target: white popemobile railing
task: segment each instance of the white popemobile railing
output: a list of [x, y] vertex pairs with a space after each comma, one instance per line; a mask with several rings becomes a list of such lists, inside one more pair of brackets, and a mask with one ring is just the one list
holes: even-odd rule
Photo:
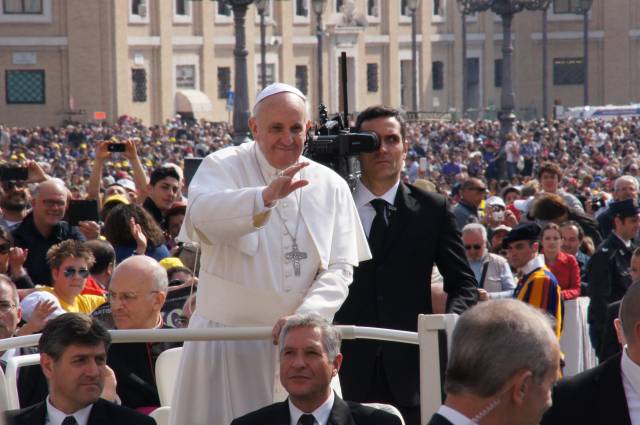
[[[420, 345], [420, 363], [421, 423], [427, 423], [429, 419], [442, 403], [439, 331], [445, 331], [448, 354], [452, 332], [458, 317], [455, 313], [443, 315], [419, 315], [418, 320], [418, 333], [366, 327], [346, 326], [337, 326], [344, 339], [370, 339]], [[127, 330], [111, 330], [113, 343], [134, 342], [151, 342], [164, 341], [168, 342], [222, 340], [250, 340], [271, 338], [271, 327], [241, 327], [236, 328]], [[565, 375], [571, 375], [596, 365], [587, 336], [586, 307], [588, 300], [581, 298], [565, 302], [565, 324], [561, 344], [568, 355], [566, 359]], [[28, 355], [13, 358], [8, 362], [6, 378], [0, 368], [0, 410], [19, 408], [16, 385], [17, 368], [25, 364], [33, 364], [38, 355]], [[13, 348], [34, 346], [38, 344], [39, 334], [0, 340], [0, 352]]]
[[[420, 345], [420, 353], [422, 422], [426, 423], [442, 402], [441, 395], [441, 376], [438, 331], [445, 330], [449, 336], [458, 315], [421, 315], [418, 319], [419, 333], [394, 330], [351, 326], [338, 326], [344, 339], [371, 339]], [[271, 338], [271, 327], [240, 327], [236, 328], [127, 330], [111, 330], [113, 343], [134, 342], [149, 342], [164, 341], [168, 342], [222, 340], [250, 340]], [[21, 365], [19, 360], [10, 362], [7, 369], [7, 376], [0, 381], [0, 405], [4, 408], [18, 408], [17, 394], [15, 388], [16, 370]], [[39, 334], [0, 340], [0, 352], [12, 348], [35, 346], [38, 342]], [[33, 356], [23, 356], [27, 362], [33, 363]]]

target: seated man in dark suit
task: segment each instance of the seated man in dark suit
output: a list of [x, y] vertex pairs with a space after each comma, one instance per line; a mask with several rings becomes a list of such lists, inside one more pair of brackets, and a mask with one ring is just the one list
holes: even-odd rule
[[[537, 425], [545, 411], [551, 406], [551, 389], [560, 372], [560, 349], [554, 330], [553, 319], [543, 311], [517, 300], [505, 299], [487, 301], [469, 309], [459, 319], [453, 333], [451, 353], [446, 373], [444, 387], [447, 397], [445, 403], [430, 420], [429, 425], [478, 424], [507, 425]], [[579, 422], [567, 421], [562, 424], [583, 424]]]
[[401, 425], [399, 417], [385, 411], [342, 400], [333, 392], [330, 385], [332, 378], [337, 375], [342, 361], [340, 350], [341, 333], [318, 315], [296, 315], [288, 318], [280, 333], [279, 345], [280, 355], [280, 381], [289, 394], [288, 401], [273, 404], [235, 419], [231, 425], [278, 425], [289, 424], [312, 425], [316, 424], [339, 425], [345, 424], [362, 425]]
[[133, 424], [149, 425], [156, 424], [153, 419], [129, 409], [109, 402], [101, 398], [108, 372], [106, 364], [106, 354], [111, 341], [108, 331], [97, 321], [79, 313], [66, 313], [48, 322], [44, 328], [39, 342], [40, 364], [49, 384], [50, 392], [46, 400], [25, 409], [5, 412], [7, 425], [43, 425], [48, 424], [81, 425], [120, 425]]
[[542, 421], [542, 425], [569, 424], [592, 425], [630, 425], [640, 420], [640, 411], [639, 407], [640, 393], [635, 389], [640, 388], [639, 373], [640, 365], [640, 283], [636, 282], [630, 286], [622, 300], [620, 310], [620, 320], [623, 333], [627, 344], [622, 352], [608, 359], [595, 368], [587, 370], [575, 376], [561, 380], [556, 386], [553, 393], [553, 405]]

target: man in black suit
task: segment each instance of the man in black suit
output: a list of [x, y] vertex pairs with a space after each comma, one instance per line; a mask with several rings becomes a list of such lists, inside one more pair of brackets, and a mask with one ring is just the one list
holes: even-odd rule
[[[554, 331], [553, 320], [542, 311], [518, 300], [504, 299], [484, 302], [470, 309], [461, 316], [457, 323], [452, 336], [451, 353], [446, 373], [444, 388], [447, 396], [445, 402], [432, 417], [427, 425], [479, 424], [486, 425], [538, 425], [542, 416], [551, 405], [551, 389], [560, 373], [560, 348]], [[585, 423], [578, 421], [567, 421], [558, 423], [576, 425]]]
[[619, 318], [621, 322], [623, 334], [627, 344], [623, 351], [605, 361], [598, 366], [558, 382], [553, 392], [553, 405], [543, 418], [542, 425], [569, 424], [592, 425], [632, 425], [631, 417], [636, 424], [640, 417], [639, 403], [640, 399], [638, 373], [640, 365], [640, 283], [636, 282], [630, 286], [622, 300]]
[[[417, 315], [432, 313], [431, 294], [431, 274], [435, 262], [444, 277], [444, 289], [448, 296], [446, 308], [448, 312], [461, 313], [478, 299], [475, 279], [467, 261], [460, 236], [446, 198], [438, 194], [427, 193], [411, 185], [400, 182], [400, 175], [408, 147], [405, 137], [405, 123], [397, 110], [385, 107], [370, 107], [358, 116], [356, 125], [359, 130], [376, 132], [381, 143], [377, 151], [360, 155], [362, 176], [353, 195], [373, 254], [373, 259], [362, 263], [356, 268], [347, 299], [335, 317], [335, 323], [417, 331]], [[402, 412], [407, 425], [420, 425], [419, 356], [417, 346], [375, 341], [346, 341], [343, 346], [345, 357], [340, 376], [344, 397], [359, 402], [379, 402], [392, 404]]]
[[337, 375], [343, 358], [340, 352], [341, 333], [318, 315], [291, 315], [286, 321], [281, 331], [279, 340], [280, 362], [280, 381], [289, 394], [288, 401], [273, 404], [235, 419], [231, 425], [287, 425], [291, 424], [306, 425], [322, 424], [333, 425], [400, 425], [401, 421], [399, 417], [385, 411], [342, 400], [331, 389], [331, 379]]
[[46, 400], [25, 409], [5, 412], [7, 425], [42, 425], [46, 424], [81, 425], [138, 425], [152, 425], [156, 422], [151, 418], [129, 409], [109, 402], [101, 398], [107, 373], [106, 354], [111, 341], [108, 331], [97, 321], [85, 315], [76, 313], [67, 313], [49, 321], [44, 328], [39, 342], [40, 364], [49, 384], [49, 395]]

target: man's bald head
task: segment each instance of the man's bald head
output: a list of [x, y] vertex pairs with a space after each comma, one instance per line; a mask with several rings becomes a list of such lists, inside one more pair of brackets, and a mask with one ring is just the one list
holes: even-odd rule
[[138, 276], [138, 280], [142, 280], [149, 281], [153, 290], [157, 290], [166, 293], [168, 290], [168, 279], [166, 271], [155, 259], [144, 255], [133, 255], [118, 264], [114, 271], [112, 278], [112, 282], [125, 276], [129, 277]]

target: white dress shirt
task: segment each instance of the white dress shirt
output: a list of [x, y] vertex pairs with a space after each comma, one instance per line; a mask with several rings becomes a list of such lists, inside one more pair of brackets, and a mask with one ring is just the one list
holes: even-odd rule
[[464, 415], [457, 411], [447, 406], [441, 405], [437, 412], [438, 414], [446, 419], [454, 425], [477, 425], [473, 421]]
[[[370, 203], [373, 200], [379, 198], [385, 200], [388, 204], [393, 206], [395, 201], [396, 195], [399, 185], [399, 181], [388, 191], [381, 196], [376, 196], [358, 179], [354, 195], [354, 199], [358, 213], [360, 217], [365, 234], [369, 237], [370, 230], [374, 219], [376, 215], [376, 211]], [[385, 219], [388, 225], [388, 219], [386, 216]]]
[[50, 402], [49, 395], [46, 399], [47, 416], [46, 420], [45, 425], [61, 425], [64, 419], [69, 416], [73, 416], [78, 424], [79, 425], [87, 425], [90, 414], [93, 404], [91, 404], [71, 414], [67, 414], [59, 410], [53, 406]]
[[629, 411], [630, 420], [632, 425], [640, 425], [640, 366], [630, 359], [627, 353], [627, 348], [625, 345], [621, 360], [621, 369], [623, 385]]
[[[329, 397], [324, 403], [311, 413], [315, 419], [315, 425], [327, 425], [330, 414], [334, 404], [335, 396], [332, 390]], [[290, 425], [298, 425], [299, 418], [305, 413], [296, 407], [291, 401], [291, 399], [288, 399], [288, 402], [291, 420]]]

